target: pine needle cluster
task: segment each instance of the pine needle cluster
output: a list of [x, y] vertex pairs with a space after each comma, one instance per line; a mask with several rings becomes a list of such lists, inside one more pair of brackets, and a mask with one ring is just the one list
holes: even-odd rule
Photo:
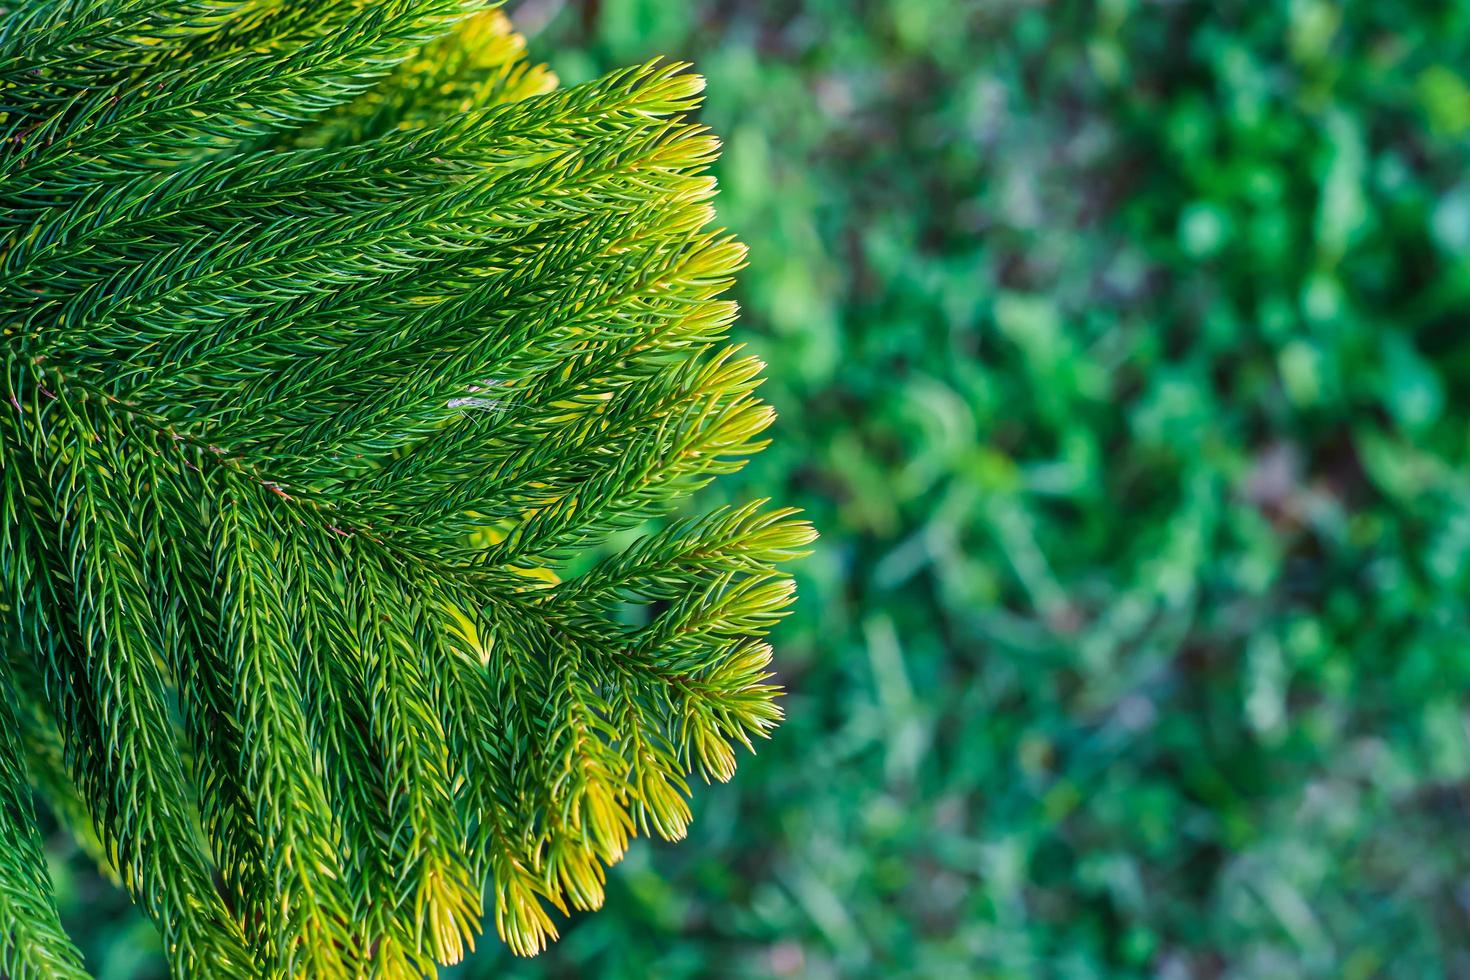
[[157, 924], [176, 977], [421, 977], [462, 957], [487, 917], [516, 953], [535, 954], [556, 934], [550, 912], [599, 907], [606, 873], [636, 835], [684, 836], [690, 776], [728, 780], [736, 754], [780, 721], [763, 634], [792, 599], [792, 583], [773, 566], [804, 551], [811, 528], [763, 502], [669, 522], [685, 497], [759, 450], [773, 413], [754, 396], [763, 365], [724, 341], [737, 309], [722, 296], [744, 259], [740, 245], [711, 228], [715, 138], [690, 120], [703, 84], [682, 65], [650, 64], [562, 90], [493, 8], [473, 0], [25, 0], [0, 12], [0, 509], [0, 975], [84, 977], [81, 957], [60, 928], [32, 808], [37, 794]]

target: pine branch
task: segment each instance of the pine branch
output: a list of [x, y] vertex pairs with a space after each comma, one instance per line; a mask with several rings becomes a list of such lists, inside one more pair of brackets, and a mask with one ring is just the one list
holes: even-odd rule
[[127, 888], [158, 924], [181, 969], [196, 969], [220, 976], [247, 976], [248, 956], [241, 931], [214, 890], [205, 854], [194, 833], [185, 774], [175, 747], [158, 660], [161, 639], [147, 614], [147, 586], [141, 576], [140, 548], [115, 495], [116, 447], [62, 400], [48, 401], [38, 386], [27, 403], [12, 389], [12, 398], [32, 417], [28, 423], [6, 425], [12, 447], [25, 447], [27, 456], [6, 467], [6, 476], [20, 484], [6, 499], [26, 501], [9, 518], [20, 523], [13, 562], [27, 570], [18, 584], [16, 608], [22, 634], [35, 638], [30, 648], [44, 651], [47, 693], [61, 726], [76, 782], [90, 802], [102, 841]]
[[0, 969], [7, 977], [38, 976], [62, 978], [85, 978], [81, 955], [62, 931], [32, 810], [31, 795], [19, 733], [19, 725], [12, 707], [19, 700], [15, 689], [0, 669], [0, 837], [6, 844], [0, 851], [0, 922], [6, 925], [4, 941], [0, 945]]
[[0, 575], [8, 718], [0, 719], [0, 815], [21, 845], [0, 861], [0, 967], [15, 975], [76, 975], [81, 964], [57, 925], [27, 804], [31, 783], [159, 926], [174, 976], [424, 977], [472, 949], [489, 891], [498, 932], [518, 954], [533, 955], [557, 934], [547, 910], [597, 909], [608, 873], [639, 832], [679, 839], [689, 826], [689, 776], [730, 779], [735, 753], [780, 721], [764, 635], [792, 599], [792, 582], [773, 567], [802, 553], [813, 533], [789, 511], [753, 504], [678, 521], [597, 562], [589, 554], [613, 533], [662, 519], [762, 447], [773, 413], [755, 397], [763, 365], [725, 341], [737, 309], [722, 296], [745, 259], [741, 246], [709, 226], [717, 140], [689, 121], [703, 84], [680, 65], [649, 64], [560, 91], [498, 14], [467, 0], [258, 4], [249, 0], [57, 0], [0, 22], [0, 298], [5, 375], [0, 394]]

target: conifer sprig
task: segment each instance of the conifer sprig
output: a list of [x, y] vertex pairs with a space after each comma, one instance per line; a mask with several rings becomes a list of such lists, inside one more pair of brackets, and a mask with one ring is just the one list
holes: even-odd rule
[[760, 449], [773, 414], [755, 395], [763, 365], [725, 342], [736, 307], [723, 297], [745, 255], [710, 224], [716, 139], [691, 121], [703, 83], [681, 65], [652, 63], [569, 89], [529, 62], [502, 15], [477, 0], [33, 0], [0, 14], [0, 337], [5, 359], [0, 395], [0, 831], [0, 972], [16, 977], [85, 975], [56, 915], [31, 807], [35, 792], [158, 924], [176, 977], [420, 977], [465, 955], [486, 916], [516, 953], [534, 954], [557, 934], [551, 914], [601, 905], [606, 872], [637, 834], [684, 836], [689, 776], [730, 779], [735, 752], [779, 723], [764, 634], [792, 599], [791, 581], [774, 566], [803, 553], [813, 532], [790, 511], [758, 503], [680, 520], [614, 549], [610, 537], [672, 513], [690, 494]]

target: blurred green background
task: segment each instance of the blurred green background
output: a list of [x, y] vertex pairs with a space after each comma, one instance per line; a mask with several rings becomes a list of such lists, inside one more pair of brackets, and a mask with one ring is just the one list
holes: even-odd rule
[[[805, 507], [825, 537], [798, 571], [803, 599], [776, 636], [788, 721], [727, 786], [698, 787], [691, 839], [677, 846], [640, 842], [612, 876], [606, 909], [565, 923], [563, 941], [537, 960], [516, 963], [492, 937], [453, 977], [1470, 977], [1470, 26], [1470, 5], [1449, 2], [904, 0], [521, 0], [510, 12], [567, 83], [659, 53], [692, 61], [711, 79], [704, 119], [725, 138], [720, 215], [751, 247], [738, 334], [771, 363], [766, 393], [782, 414], [774, 447], [711, 495], [770, 496]], [[71, 927], [106, 980], [155, 976], [157, 938], [58, 841], [55, 856]]]

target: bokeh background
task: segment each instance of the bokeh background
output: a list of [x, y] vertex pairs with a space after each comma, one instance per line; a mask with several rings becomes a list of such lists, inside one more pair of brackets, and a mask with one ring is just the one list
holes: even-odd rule
[[[452, 978], [528, 977], [1470, 977], [1470, 5], [1455, 2], [906, 0], [523, 0], [509, 6], [536, 54], [572, 83], [658, 53], [690, 60], [711, 79], [704, 119], [723, 136], [721, 218], [751, 246], [738, 334], [771, 364], [766, 392], [782, 414], [773, 448], [711, 495], [770, 496], [805, 507], [825, 537], [798, 572], [803, 599], [776, 636], [788, 721], [727, 786], [698, 787], [691, 839], [673, 846], [641, 841], [612, 876], [606, 909], [565, 923], [563, 941], [534, 962], [516, 962], [491, 938]], [[70, 925], [104, 980], [157, 976], [157, 939], [58, 837], [53, 852]]]

